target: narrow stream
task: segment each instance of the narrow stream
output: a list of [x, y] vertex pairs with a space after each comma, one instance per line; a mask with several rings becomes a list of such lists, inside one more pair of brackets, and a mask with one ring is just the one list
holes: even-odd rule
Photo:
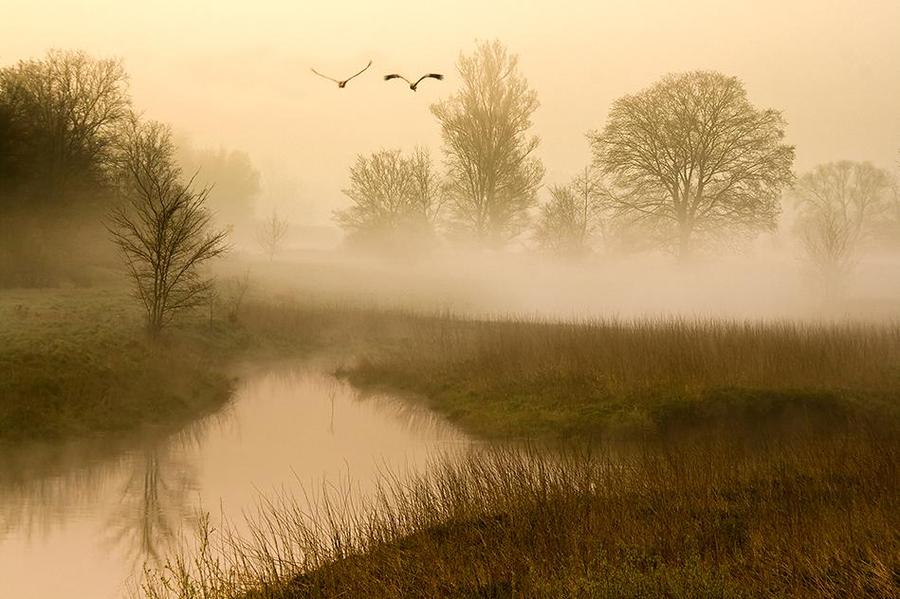
[[424, 409], [385, 395], [361, 398], [351, 387], [318, 370], [277, 368], [245, 379], [227, 408], [177, 435], [105, 439], [59, 446], [37, 446], [0, 453], [0, 597], [32, 598], [67, 597], [119, 598], [125, 593], [128, 581], [141, 571], [144, 564], [162, 558], [183, 534], [190, 534], [200, 509], [237, 521], [258, 505], [261, 494], [270, 496], [283, 490], [316, 489], [325, 484], [349, 484], [361, 496], [372, 491], [379, 472], [422, 468], [432, 457], [467, 445], [466, 437]]

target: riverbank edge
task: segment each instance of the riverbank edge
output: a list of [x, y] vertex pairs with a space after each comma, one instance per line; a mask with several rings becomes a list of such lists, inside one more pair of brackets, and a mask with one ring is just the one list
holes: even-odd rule
[[256, 332], [248, 323], [219, 314], [204, 318], [199, 312], [181, 318], [154, 340], [145, 332], [139, 307], [125, 289], [114, 289], [6, 290], [0, 293], [0, 446], [32, 442], [58, 442], [104, 434], [117, 434], [146, 429], [175, 431], [222, 408], [229, 400], [240, 376], [242, 364], [279, 359], [301, 359], [318, 348], [313, 337]]

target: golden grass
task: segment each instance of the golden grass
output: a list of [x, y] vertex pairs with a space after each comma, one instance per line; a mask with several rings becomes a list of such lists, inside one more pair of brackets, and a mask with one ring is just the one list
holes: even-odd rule
[[[305, 597], [667, 597], [894, 597], [900, 590], [900, 443], [897, 413], [900, 360], [900, 328], [894, 325], [767, 323], [678, 320], [560, 323], [525, 320], [478, 320], [396, 311], [283, 306], [250, 306], [244, 319], [255, 328], [322, 335], [356, 357], [341, 372], [356, 384], [411, 391], [477, 436], [551, 438], [549, 449], [479, 449], [460, 460], [448, 458], [417, 478], [385, 477], [378, 494], [361, 504], [342, 494], [325, 499], [310, 513], [305, 502], [286, 495], [262, 506], [247, 537], [201, 530], [201, 549], [172, 559], [164, 569], [149, 572], [141, 593], [148, 599], [210, 597], [284, 598]], [[610, 444], [608, 432], [623, 428], [628, 432]], [[558, 444], [559, 439], [594, 440], [594, 444]]]
[[248, 537], [218, 536], [206, 527], [202, 552], [170, 561], [163, 570], [148, 572], [141, 594], [146, 598], [443, 597], [751, 597], [800, 596], [833, 597], [891, 597], [900, 591], [900, 446], [896, 435], [859, 434], [837, 438], [804, 438], [786, 442], [746, 445], [718, 441], [652, 444], [640, 448], [545, 452], [525, 449], [479, 450], [461, 459], [446, 459], [418, 478], [385, 478], [378, 494], [360, 507], [334, 496], [313, 512], [288, 496], [263, 506]]
[[414, 392], [426, 397], [429, 404], [475, 434], [491, 437], [542, 436], [597, 436], [614, 430], [656, 432], [680, 424], [787, 418], [792, 424], [797, 412], [830, 421], [851, 416], [879, 417], [886, 413], [896, 416], [900, 407], [900, 326], [844, 323], [747, 322], [675, 319], [555, 323], [523, 320], [469, 321], [449, 317], [417, 318], [404, 337], [363, 354], [362, 359], [342, 372], [359, 387], [378, 386]]

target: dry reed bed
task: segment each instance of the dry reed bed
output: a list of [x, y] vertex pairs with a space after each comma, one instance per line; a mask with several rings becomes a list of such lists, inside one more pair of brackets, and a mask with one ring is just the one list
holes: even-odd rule
[[[481, 436], [545, 436], [596, 431], [621, 413], [676, 414], [696, 427], [664, 435], [648, 429], [615, 444], [565, 446], [571, 449], [480, 449], [462, 459], [447, 459], [418, 477], [385, 477], [376, 496], [363, 501], [339, 493], [314, 504], [286, 495], [262, 506], [245, 537], [203, 529], [200, 548], [148, 574], [142, 594], [150, 599], [169, 597], [621, 597], [896, 596], [900, 590], [900, 440], [897, 415], [900, 360], [900, 327], [853, 324], [751, 323], [677, 319], [557, 323], [529, 320], [474, 319], [376, 309], [284, 305], [250, 306], [243, 318], [250, 329], [308, 336], [358, 355], [343, 373], [356, 383], [420, 391], [432, 405]], [[841, 425], [783, 410], [777, 427], [754, 428], [753, 413], [797, 403], [837, 412]], [[681, 410], [684, 404], [707, 406], [740, 402], [745, 411], [725, 410], [715, 426], [701, 410]], [[765, 434], [736, 435], [746, 428]]]
[[896, 437], [878, 433], [829, 438], [807, 438], [750, 445], [717, 441], [651, 444], [640, 447], [543, 452], [528, 449], [480, 450], [460, 460], [448, 459], [435, 465], [429, 473], [410, 478], [385, 478], [377, 496], [360, 505], [335, 495], [310, 512], [304, 503], [286, 496], [263, 506], [248, 537], [205, 536], [204, 550], [149, 574], [142, 593], [148, 598], [177, 597], [584, 597], [895, 596], [900, 589], [900, 447]]
[[413, 369], [440, 369], [461, 364], [475, 376], [539, 377], [549, 372], [565, 375], [589, 376], [611, 386], [639, 387], [657, 384], [676, 385], [763, 386], [781, 388], [860, 388], [872, 390], [897, 389], [900, 379], [900, 326], [848, 323], [746, 322], [721, 320], [659, 319], [554, 323], [536, 320], [472, 321], [447, 317], [416, 319], [407, 348], [390, 354], [390, 363]]
[[842, 323], [743, 322], [675, 319], [555, 323], [532, 320], [467, 320], [451, 317], [409, 317], [403, 336], [360, 353], [361, 359], [340, 373], [358, 386], [410, 391], [424, 397], [430, 406], [476, 435], [487, 437], [591, 437], [652, 432], [713, 423], [758, 427], [793, 425], [797, 417], [814, 420], [813, 426], [838, 424], [849, 418], [879, 419], [900, 414], [900, 326]]

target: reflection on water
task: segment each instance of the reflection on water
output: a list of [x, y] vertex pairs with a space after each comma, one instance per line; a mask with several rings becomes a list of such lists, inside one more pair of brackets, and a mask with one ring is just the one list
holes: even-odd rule
[[158, 561], [184, 533], [189, 534], [201, 507], [236, 522], [257, 505], [260, 495], [301, 486], [312, 489], [325, 483], [352, 480], [354, 493], [365, 494], [373, 489], [377, 473], [386, 467], [396, 471], [421, 467], [435, 454], [467, 442], [459, 433], [420, 407], [385, 396], [359, 397], [347, 385], [321, 373], [304, 370], [276, 370], [250, 378], [242, 385], [228, 409], [174, 435], [153, 434], [5, 450], [0, 455], [0, 587], [3, 597], [119, 597], [128, 578], [140, 572], [144, 563]]
[[181, 525], [190, 522], [196, 511], [189, 508], [191, 498], [190, 491], [197, 489], [195, 468], [193, 464], [178, 459], [171, 450], [171, 445], [147, 447], [141, 456], [136, 457], [125, 481], [121, 486], [119, 504], [112, 512], [106, 525], [111, 550], [115, 551], [135, 567], [149, 562], [153, 565], [160, 565], [160, 558], [175, 540]]

